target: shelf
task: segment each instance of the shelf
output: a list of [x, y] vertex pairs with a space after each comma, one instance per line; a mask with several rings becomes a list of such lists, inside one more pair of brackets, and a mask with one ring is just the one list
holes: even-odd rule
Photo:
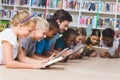
[[60, 10], [57, 8], [46, 8], [49, 10]]
[[80, 10], [80, 12], [87, 13], [92, 13], [96, 14], [98, 12], [96, 11], [90, 11], [84, 10]]
[[0, 18], [0, 20], [10, 20], [12, 19], [4, 18]]
[[63, 9], [70, 12], [79, 12], [79, 10], [75, 10], [69, 9]]
[[2, 6], [14, 7], [14, 5], [4, 4], [0, 4]]
[[30, 6], [24, 5], [14, 5], [17, 7], [28, 8], [30, 8]]
[[44, 7], [39, 7], [33, 6], [30, 8], [35, 9], [47, 9]]
[[[94, 27], [96, 28], [92, 27], [92, 29], [97, 29], [104, 30], [106, 28], [102, 28], [96, 27], [98, 28]], [[79, 25], [80, 28], [87, 28], [87, 26], [85, 25]]]
[[[97, 8], [95, 7], [97, 9], [92, 8], [91, 10], [90, 7], [91, 6], [89, 3], [89, 6], [84, 6], [88, 4], [83, 3], [81, 2], [85, 2], [83, 1], [87, 2], [87, 3], [92, 1], [93, 2], [97, 3], [99, 1], [97, 0], [68, 0], [68, 6], [66, 3], [62, 3], [67, 1], [65, 0], [58, 0], [61, 2], [58, 2], [54, 0], [56, 2], [51, 2], [49, 3], [47, 8], [46, 9], [45, 4], [38, 4], [39, 0], [29, 0], [29, 4], [27, 3], [21, 3], [24, 5], [19, 5], [19, 2], [21, 1], [18, 0], [18, 3], [15, 3], [15, 5], [11, 5], [4, 3], [5, 4], [0, 3], [0, 8], [3, 10], [12, 10], [16, 11], [19, 10], [23, 10], [25, 9], [30, 11], [31, 12], [38, 12], [38, 14], [41, 13], [52, 14], [61, 8], [69, 12], [73, 18], [73, 22], [69, 24], [71, 25], [68, 26], [76, 27], [87, 28], [87, 26], [85, 25], [78, 25], [78, 20], [80, 20], [80, 16], [83, 16], [83, 19], [85, 16], [85, 20], [86, 19], [90, 17], [90, 20], [92, 17], [93, 21], [95, 19], [97, 19], [96, 17], [98, 14], [98, 19], [100, 18], [111, 18], [115, 20], [120, 17], [120, 13], [115, 11], [117, 10], [113, 8], [116, 8], [117, 6], [116, 4], [120, 4], [120, 0], [101, 0], [101, 1], [105, 2], [100, 5], [102, 5], [101, 7], [103, 8], [100, 8], [100, 11], [97, 11], [98, 6]], [[105, 6], [107, 2], [109, 5], [109, 9], [108, 9]], [[9, 20], [11, 19], [0, 18], [0, 20]], [[106, 28], [98, 28], [100, 27], [96, 28], [102, 30]], [[76, 1], [76, 4], [75, 4], [72, 2], [70, 1]], [[108, 10], [106, 11], [112, 11], [110, 12], [102, 12], [107, 10], [106, 9]], [[113, 4], [109, 3], [111, 2], [115, 2]], [[115, 24], [114, 23], [114, 28], [116, 28]], [[118, 10], [119, 12], [119, 5], [118, 6]], [[7, 1], [11, 1], [9, 0], [4, 0]], [[3, 15], [7, 15], [6, 13]], [[52, 8], [53, 7], [55, 8]], [[89, 11], [90, 10], [92, 11]], [[94, 10], [96, 11], [93, 11]], [[113, 12], [114, 11], [116, 12]], [[9, 15], [9, 12], [8, 13]]]
[[111, 12], [113, 13], [109, 12], [99, 12], [99, 14], [105, 14], [112, 15], [116, 15], [116, 13]]

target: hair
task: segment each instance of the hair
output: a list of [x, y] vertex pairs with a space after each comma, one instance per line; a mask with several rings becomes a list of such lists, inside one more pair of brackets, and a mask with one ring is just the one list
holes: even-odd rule
[[77, 35], [81, 35], [86, 36], [87, 34], [86, 35], [86, 30], [84, 28], [80, 28], [76, 30]]
[[55, 20], [51, 19], [47, 19], [47, 21], [48, 21], [50, 26], [50, 30], [52, 30], [54, 28], [59, 29], [59, 25], [58, 24]]
[[93, 29], [91, 35], [92, 37], [92, 35], [95, 36], [101, 37], [101, 33], [100, 30], [96, 29]]
[[40, 29], [46, 27], [50, 28], [49, 27], [49, 24], [47, 20], [43, 18], [39, 17], [33, 17], [33, 18], [36, 22], [36, 29]]
[[[26, 10], [20, 10], [22, 11], [17, 11], [17, 13], [15, 14], [10, 22], [10, 23], [12, 26], [16, 26], [31, 16], [33, 15], [28, 11]], [[24, 22], [23, 24], [26, 25], [30, 24], [32, 22], [36, 24], [36, 21], [32, 18], [30, 18], [30, 19]]]
[[77, 35], [74, 29], [70, 28], [68, 30], [64, 31], [63, 36], [64, 39], [68, 39], [71, 35]]
[[105, 28], [107, 29], [103, 30], [102, 35], [103, 37], [114, 38], [115, 33], [113, 29], [109, 28]]
[[55, 21], [57, 20], [61, 20], [59, 21], [62, 22], [66, 20], [70, 22], [72, 22], [72, 16], [66, 11], [62, 9], [61, 9], [59, 10], [58, 10], [54, 13], [53, 18]]

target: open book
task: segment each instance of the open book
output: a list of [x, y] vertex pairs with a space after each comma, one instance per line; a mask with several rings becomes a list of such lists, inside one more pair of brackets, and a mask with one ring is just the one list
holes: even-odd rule
[[97, 54], [103, 53], [104, 52], [108, 52], [109, 48], [103, 47], [93, 46], [93, 48]]
[[46, 67], [55, 63], [64, 59], [65, 58], [61, 56], [61, 57], [56, 58], [49, 61], [45, 64]]
[[61, 55], [69, 49], [70, 48], [66, 48], [59, 53], [56, 57], [46, 63], [45, 66], [48, 66], [55, 63], [65, 59], [65, 58], [70, 56], [76, 53], [77, 52], [78, 52], [85, 47], [85, 45], [81, 45], [83, 46], [80, 46], [74, 49], [72, 53], [69, 54], [64, 57]]
[[53, 58], [55, 59], [59, 57], [63, 55], [62, 54], [66, 52], [66, 51], [70, 49], [68, 48], [66, 48], [64, 49]]
[[85, 46], [86, 45], [83, 45], [79, 46], [74, 49], [73, 48], [73, 52], [65, 56], [66, 57], [68, 57], [76, 53], [81, 51]]

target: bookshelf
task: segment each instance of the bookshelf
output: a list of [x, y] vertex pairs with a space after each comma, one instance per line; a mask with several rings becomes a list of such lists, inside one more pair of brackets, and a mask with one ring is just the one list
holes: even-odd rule
[[33, 13], [37, 13], [35, 14], [41, 17], [45, 17], [46, 14], [46, 18], [50, 18], [54, 13], [56, 11], [59, 9], [63, 9], [67, 11], [71, 14], [73, 18], [73, 22], [71, 23], [70, 24], [71, 27], [78, 27], [87, 28], [90, 24], [92, 27], [93, 28], [104, 29], [108, 27], [113, 28], [115, 30], [120, 29], [120, 0], [0, 0], [0, 20], [11, 20], [12, 16], [17, 12], [15, 11], [23, 10], [27, 10]]

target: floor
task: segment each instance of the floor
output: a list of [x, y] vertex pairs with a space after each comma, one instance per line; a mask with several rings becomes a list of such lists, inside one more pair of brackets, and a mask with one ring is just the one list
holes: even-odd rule
[[67, 63], [58, 63], [54, 65], [53, 65], [48, 69], [43, 70], [39, 69], [38, 70], [28, 69], [8, 69], [3, 66], [0, 67], [0, 80], [120, 80], [120, 59], [105, 59], [97, 57], [95, 58], [85, 58], [82, 60], [72, 60]]

